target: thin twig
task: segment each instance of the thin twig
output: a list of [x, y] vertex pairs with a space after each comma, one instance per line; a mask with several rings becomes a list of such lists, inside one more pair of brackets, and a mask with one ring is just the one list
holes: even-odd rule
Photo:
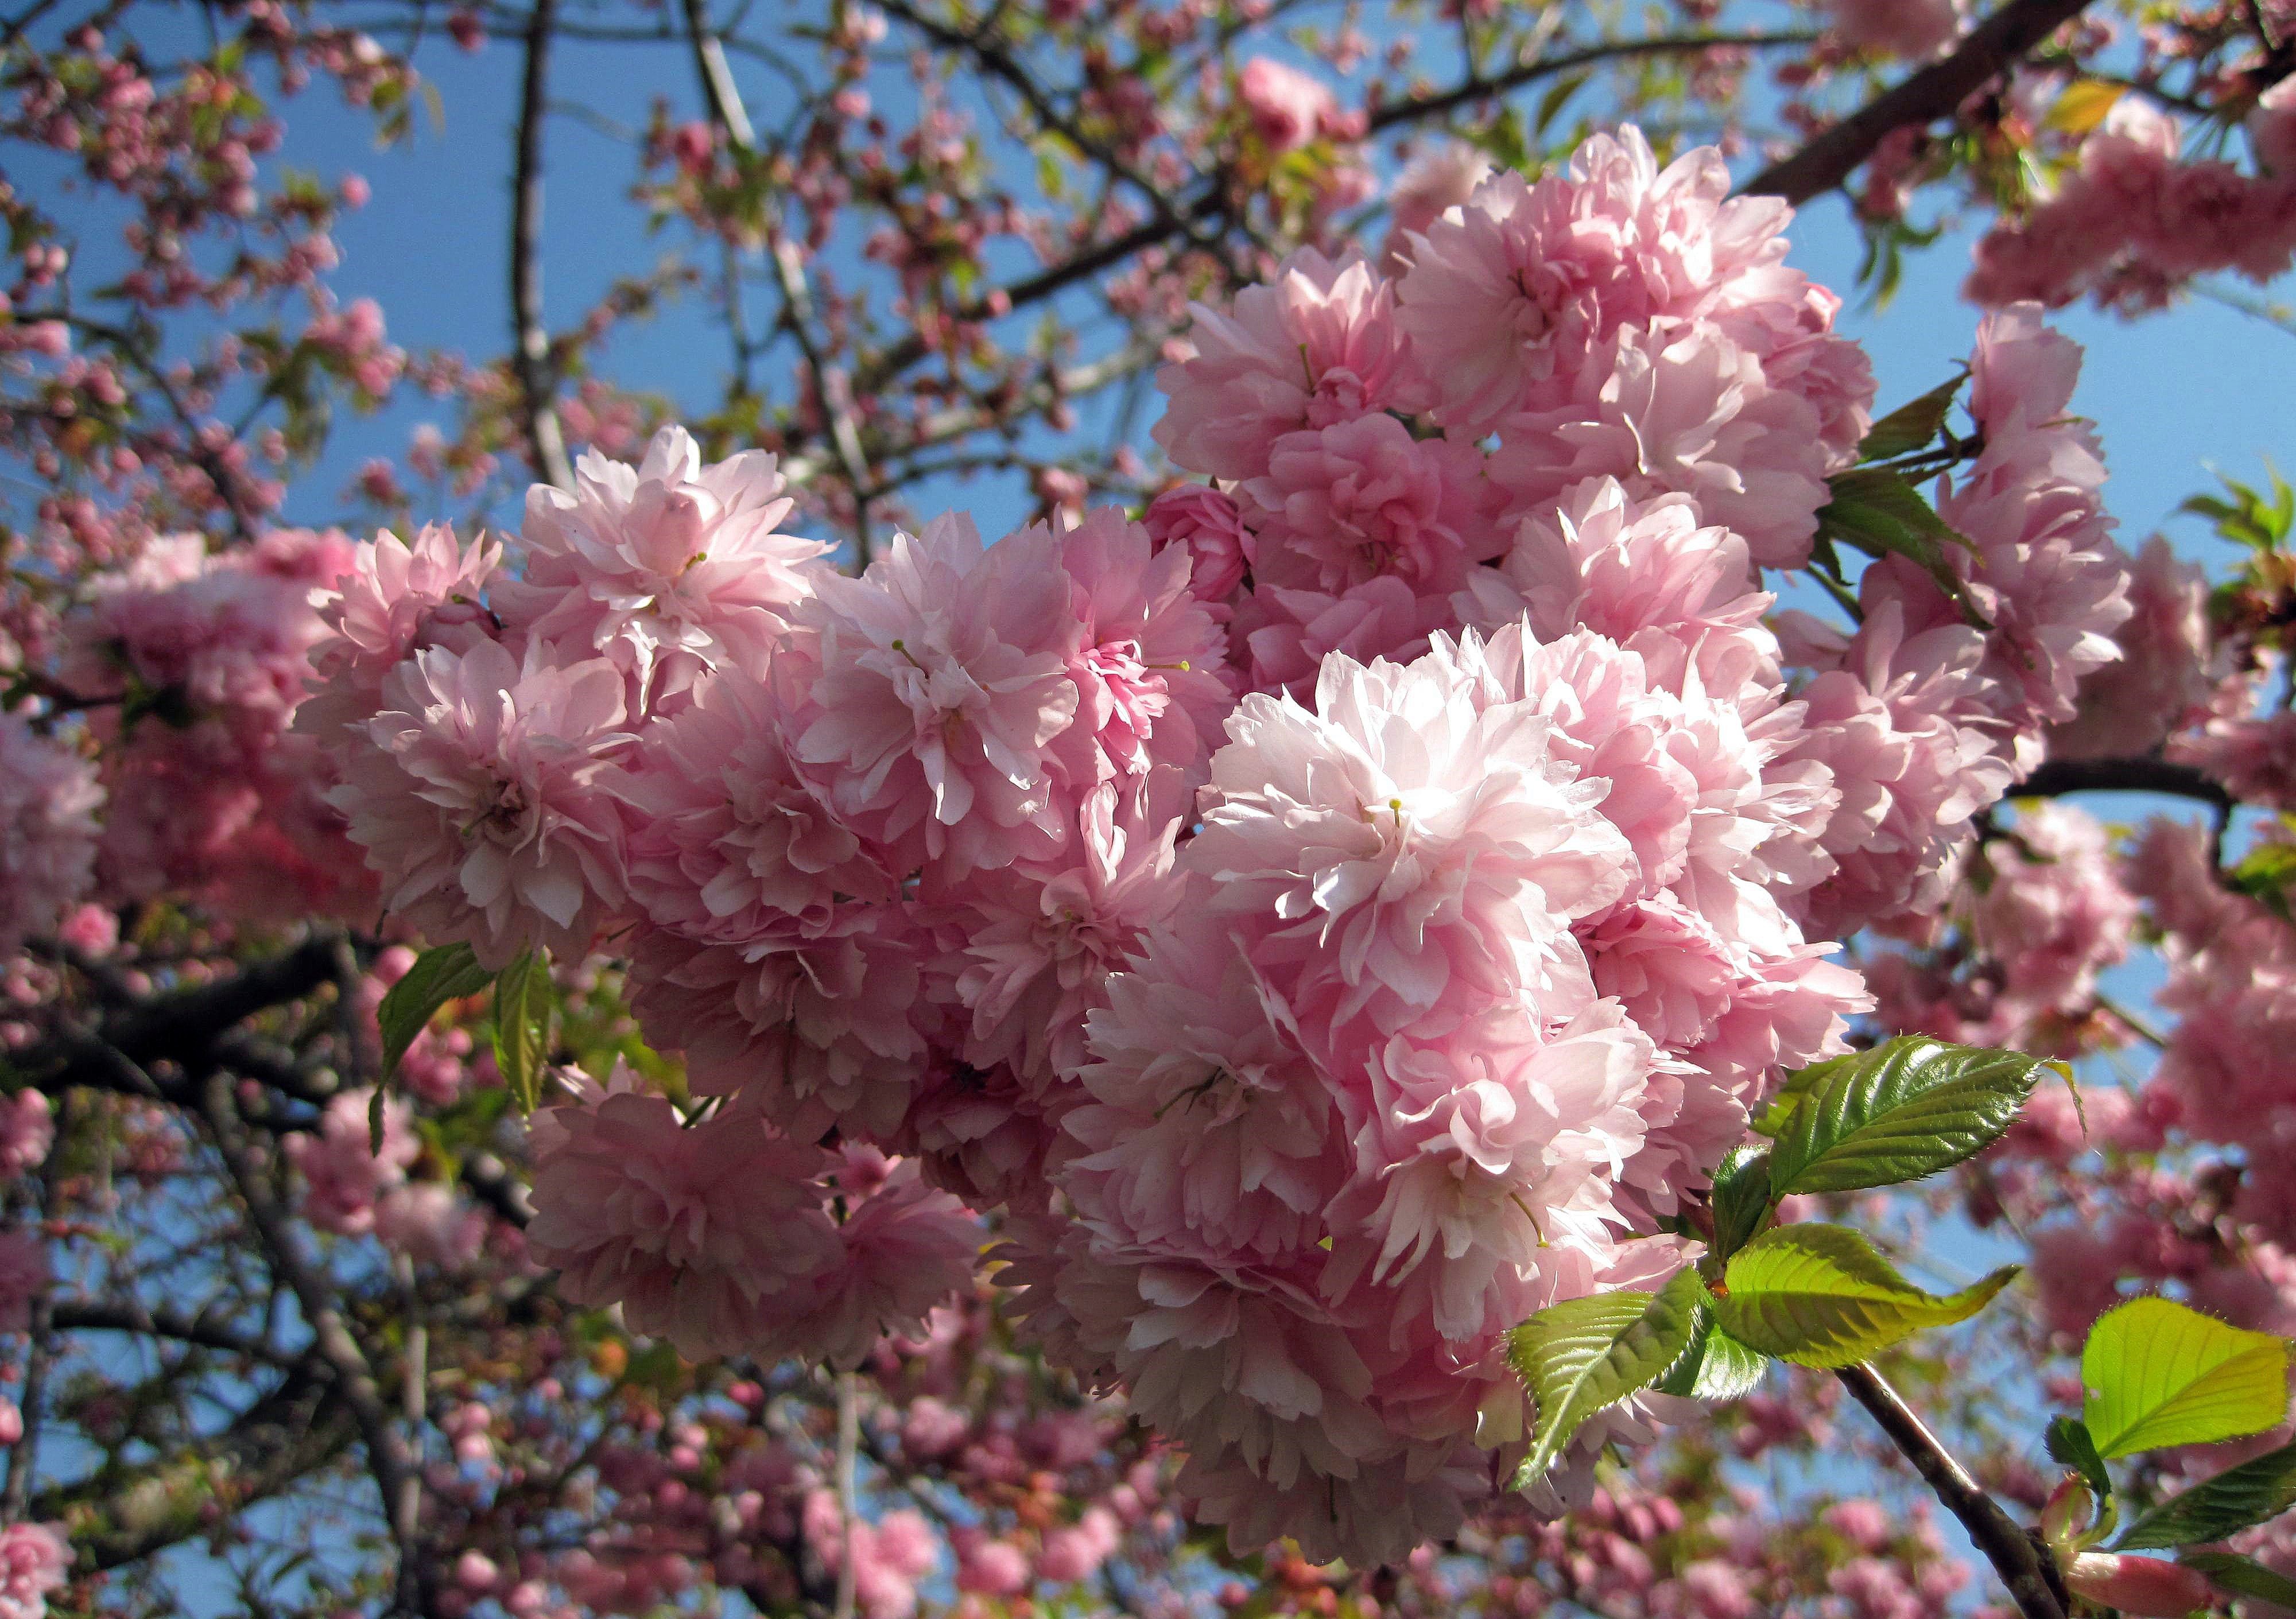
[[512, 356], [533, 468], [541, 478], [561, 488], [572, 489], [575, 481], [554, 401], [556, 385], [548, 332], [542, 317], [543, 127], [546, 112], [548, 59], [557, 0], [536, 0], [527, 34], [516, 143], [510, 266], [514, 346]]
[[2054, 1558], [2045, 1546], [2015, 1523], [1936, 1438], [1890, 1385], [1869, 1366], [1857, 1364], [1838, 1370], [1837, 1377], [1923, 1477], [1942, 1505], [1961, 1523], [1976, 1548], [1988, 1559], [2025, 1619], [2066, 1619], [2072, 1607]]
[[1914, 73], [1781, 161], [1759, 173], [1742, 188], [1745, 192], [1777, 195], [1796, 205], [1841, 184], [1889, 135], [1902, 127], [1924, 126], [1956, 110], [1969, 95], [2014, 65], [2028, 52], [2086, 8], [2090, 0], [2010, 0], [1961, 41], [1949, 55]]
[[258, 1162], [234, 1100], [232, 1079], [221, 1071], [208, 1077], [199, 1109], [273, 1268], [294, 1296], [314, 1336], [315, 1347], [334, 1373], [357, 1427], [398, 1554], [398, 1577], [393, 1611], [409, 1614], [427, 1612], [427, 1571], [414, 1533], [412, 1509], [420, 1500], [421, 1477], [365, 1353], [332, 1301], [329, 1287], [303, 1255], [288, 1213], [276, 1198], [263, 1165]]
[[857, 1518], [857, 1484], [858, 1439], [858, 1405], [857, 1372], [844, 1371], [837, 1374], [838, 1437], [836, 1468], [840, 1527], [840, 1551], [833, 1619], [853, 1619], [856, 1607], [857, 1559], [854, 1541]]

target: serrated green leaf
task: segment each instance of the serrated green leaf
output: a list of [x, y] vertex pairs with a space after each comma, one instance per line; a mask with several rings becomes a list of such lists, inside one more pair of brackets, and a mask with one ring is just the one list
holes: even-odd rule
[[478, 963], [470, 944], [458, 943], [425, 951], [384, 996], [376, 1012], [382, 1039], [382, 1074], [387, 1078], [394, 1072], [406, 1051], [437, 1011], [449, 1001], [478, 993], [486, 987], [492, 976]]
[[2296, 1505], [2296, 1442], [2236, 1465], [2183, 1492], [2135, 1520], [2116, 1543], [2116, 1549], [2157, 1549], [2215, 1541], [2277, 1517]]
[[1874, 422], [1859, 445], [1860, 462], [1886, 461], [1923, 449], [1937, 438], [1967, 374], [1965, 371]]
[[2048, 1455], [2062, 1465], [2079, 1474], [2100, 1502], [2112, 1495], [2110, 1475], [2086, 1426], [2079, 1419], [2062, 1415], [2051, 1420], [2045, 1441]]
[[2177, 1561], [2204, 1574], [2211, 1582], [2225, 1590], [2264, 1601], [2291, 1612], [2296, 1612], [2296, 1582], [2243, 1555], [2226, 1551], [2197, 1551], [2183, 1554]]
[[1661, 1393], [1713, 1402], [1725, 1402], [1743, 1397], [1759, 1385], [1769, 1364], [1767, 1358], [1729, 1337], [1716, 1323], [1711, 1309], [1702, 1308], [1697, 1331], [1689, 1348], [1655, 1387]]
[[1946, 546], [1955, 544], [1970, 550], [1969, 542], [1943, 520], [1919, 490], [1895, 469], [1866, 465], [1835, 474], [1828, 479], [1831, 499], [1817, 513], [1819, 536], [1844, 543], [1873, 557], [1904, 556], [1923, 568], [1956, 605], [1965, 619], [1980, 627], [1990, 627], [1968, 595], [1964, 581], [1948, 562]]
[[1782, 1126], [1770, 1157], [1770, 1195], [1774, 1199], [1798, 1193], [1825, 1193], [1906, 1183], [1962, 1162], [1990, 1144], [2009, 1127], [2046, 1064], [2019, 1053], [1950, 1044], [1923, 1036], [1902, 1036], [1868, 1051], [1831, 1060]]
[[1732, 1149], [1716, 1171], [1711, 1199], [1715, 1227], [1712, 1254], [1718, 1259], [1726, 1259], [1757, 1232], [1770, 1213], [1769, 1153], [1742, 1146]]
[[494, 1050], [505, 1086], [523, 1114], [531, 1114], [539, 1104], [541, 1075], [548, 1047], [548, 1029], [553, 996], [546, 952], [528, 951], [504, 969], [496, 983]]
[[1704, 1285], [1693, 1270], [1685, 1269], [1657, 1293], [1620, 1290], [1564, 1302], [1542, 1311], [1508, 1333], [1508, 1357], [1538, 1405], [1532, 1447], [1516, 1476], [1515, 1488], [1526, 1488], [1544, 1476], [1579, 1427], [1593, 1414], [1653, 1384], [1678, 1361], [1693, 1336]]
[[1723, 1330], [1751, 1349], [1803, 1365], [1832, 1369], [1860, 1361], [1919, 1330], [1953, 1323], [1976, 1313], [2016, 1275], [2017, 1267], [2004, 1267], [1959, 1293], [1934, 1296], [1907, 1281], [1858, 1233], [1837, 1225], [1810, 1224], [1775, 1228], [1759, 1235], [1729, 1261], [1712, 1308]]
[[2278, 1337], [2235, 1328], [2171, 1300], [2148, 1296], [2118, 1306], [2096, 1321], [2082, 1353], [2081, 1376], [2088, 1393], [2083, 1416], [2103, 1457], [2111, 1458], [2167, 1446], [2212, 1442], [2258, 1433], [2277, 1425], [2287, 1410], [2288, 1345]]
[[2236, 1596], [2254, 1596], [2257, 1600], [2296, 1614], [2296, 1581], [2263, 1566], [2253, 1557], [2241, 1557], [2238, 1552], [2188, 1552], [2176, 1560], [2209, 1576], [2209, 1584]]

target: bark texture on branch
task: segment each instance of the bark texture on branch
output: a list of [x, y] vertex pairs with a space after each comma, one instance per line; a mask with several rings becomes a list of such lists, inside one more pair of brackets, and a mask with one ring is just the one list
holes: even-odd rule
[[1889, 1384], [1869, 1366], [1858, 1364], [1839, 1370], [1837, 1377], [1917, 1471], [1942, 1505], [1961, 1523], [1977, 1549], [1988, 1558], [2025, 1619], [2067, 1619], [2072, 1605], [2052, 1555], [1996, 1502], [1943, 1446]]
[[1798, 205], [1841, 184], [1890, 134], [1902, 127], [1923, 126], [1951, 113], [1971, 94], [2015, 64], [2024, 54], [2086, 8], [2090, 0], [2009, 0], [1958, 44], [1950, 54], [1918, 70], [1785, 159], [1758, 174], [1742, 188], [1745, 192], [1776, 195]]

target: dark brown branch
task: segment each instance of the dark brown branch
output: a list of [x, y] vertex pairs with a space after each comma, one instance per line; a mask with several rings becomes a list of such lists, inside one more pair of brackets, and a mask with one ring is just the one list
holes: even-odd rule
[[536, 0], [524, 44], [525, 55], [516, 137], [510, 269], [514, 342], [512, 355], [532, 464], [537, 474], [558, 487], [571, 489], [575, 482], [554, 402], [556, 382], [548, 333], [542, 317], [543, 126], [546, 112], [548, 58], [557, 0]]
[[144, 1068], [168, 1060], [193, 1074], [212, 1065], [223, 1039], [234, 1027], [257, 1013], [304, 998], [333, 979], [337, 961], [334, 936], [321, 934], [276, 958], [258, 963], [222, 982], [153, 998], [107, 1018], [94, 1035], [70, 1034], [53, 1037], [14, 1057], [13, 1063], [45, 1091], [56, 1092], [77, 1085], [141, 1095], [157, 1095], [160, 1090]]
[[2235, 805], [2232, 796], [2221, 785], [2193, 767], [2154, 757], [2048, 761], [2011, 790], [2010, 797], [2054, 797], [2086, 791], [2139, 791], [2193, 798], [2227, 812]]
[[1968, 96], [2015, 64], [2028, 52], [2086, 8], [2089, 0], [2009, 0], [1958, 44], [1949, 55], [1918, 70], [1785, 159], [1758, 174], [1742, 189], [1746, 192], [1777, 195], [1796, 205], [1842, 184], [1889, 135], [1902, 127], [1923, 126], [1954, 112]]
[[2072, 1606], [2051, 1553], [2008, 1516], [1948, 1452], [1883, 1378], [1870, 1367], [1859, 1364], [1839, 1370], [1836, 1376], [1916, 1470], [1939, 1500], [1963, 1525], [1978, 1550], [1988, 1558], [2025, 1619], [2066, 1619]]
[[52, 1319], [56, 1330], [71, 1332], [108, 1331], [161, 1338], [285, 1368], [300, 1367], [304, 1359], [238, 1330], [212, 1311], [193, 1316], [165, 1304], [147, 1309], [139, 1300], [60, 1300], [53, 1305]]

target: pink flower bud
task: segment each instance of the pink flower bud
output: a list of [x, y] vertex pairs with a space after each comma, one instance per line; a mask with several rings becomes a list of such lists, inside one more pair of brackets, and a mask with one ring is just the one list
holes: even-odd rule
[[2078, 1595], [2142, 1619], [2177, 1619], [2211, 1602], [2211, 1587], [2200, 1572], [2166, 1560], [2108, 1553], [2087, 1552], [2076, 1558], [2065, 1573], [2065, 1585]]

